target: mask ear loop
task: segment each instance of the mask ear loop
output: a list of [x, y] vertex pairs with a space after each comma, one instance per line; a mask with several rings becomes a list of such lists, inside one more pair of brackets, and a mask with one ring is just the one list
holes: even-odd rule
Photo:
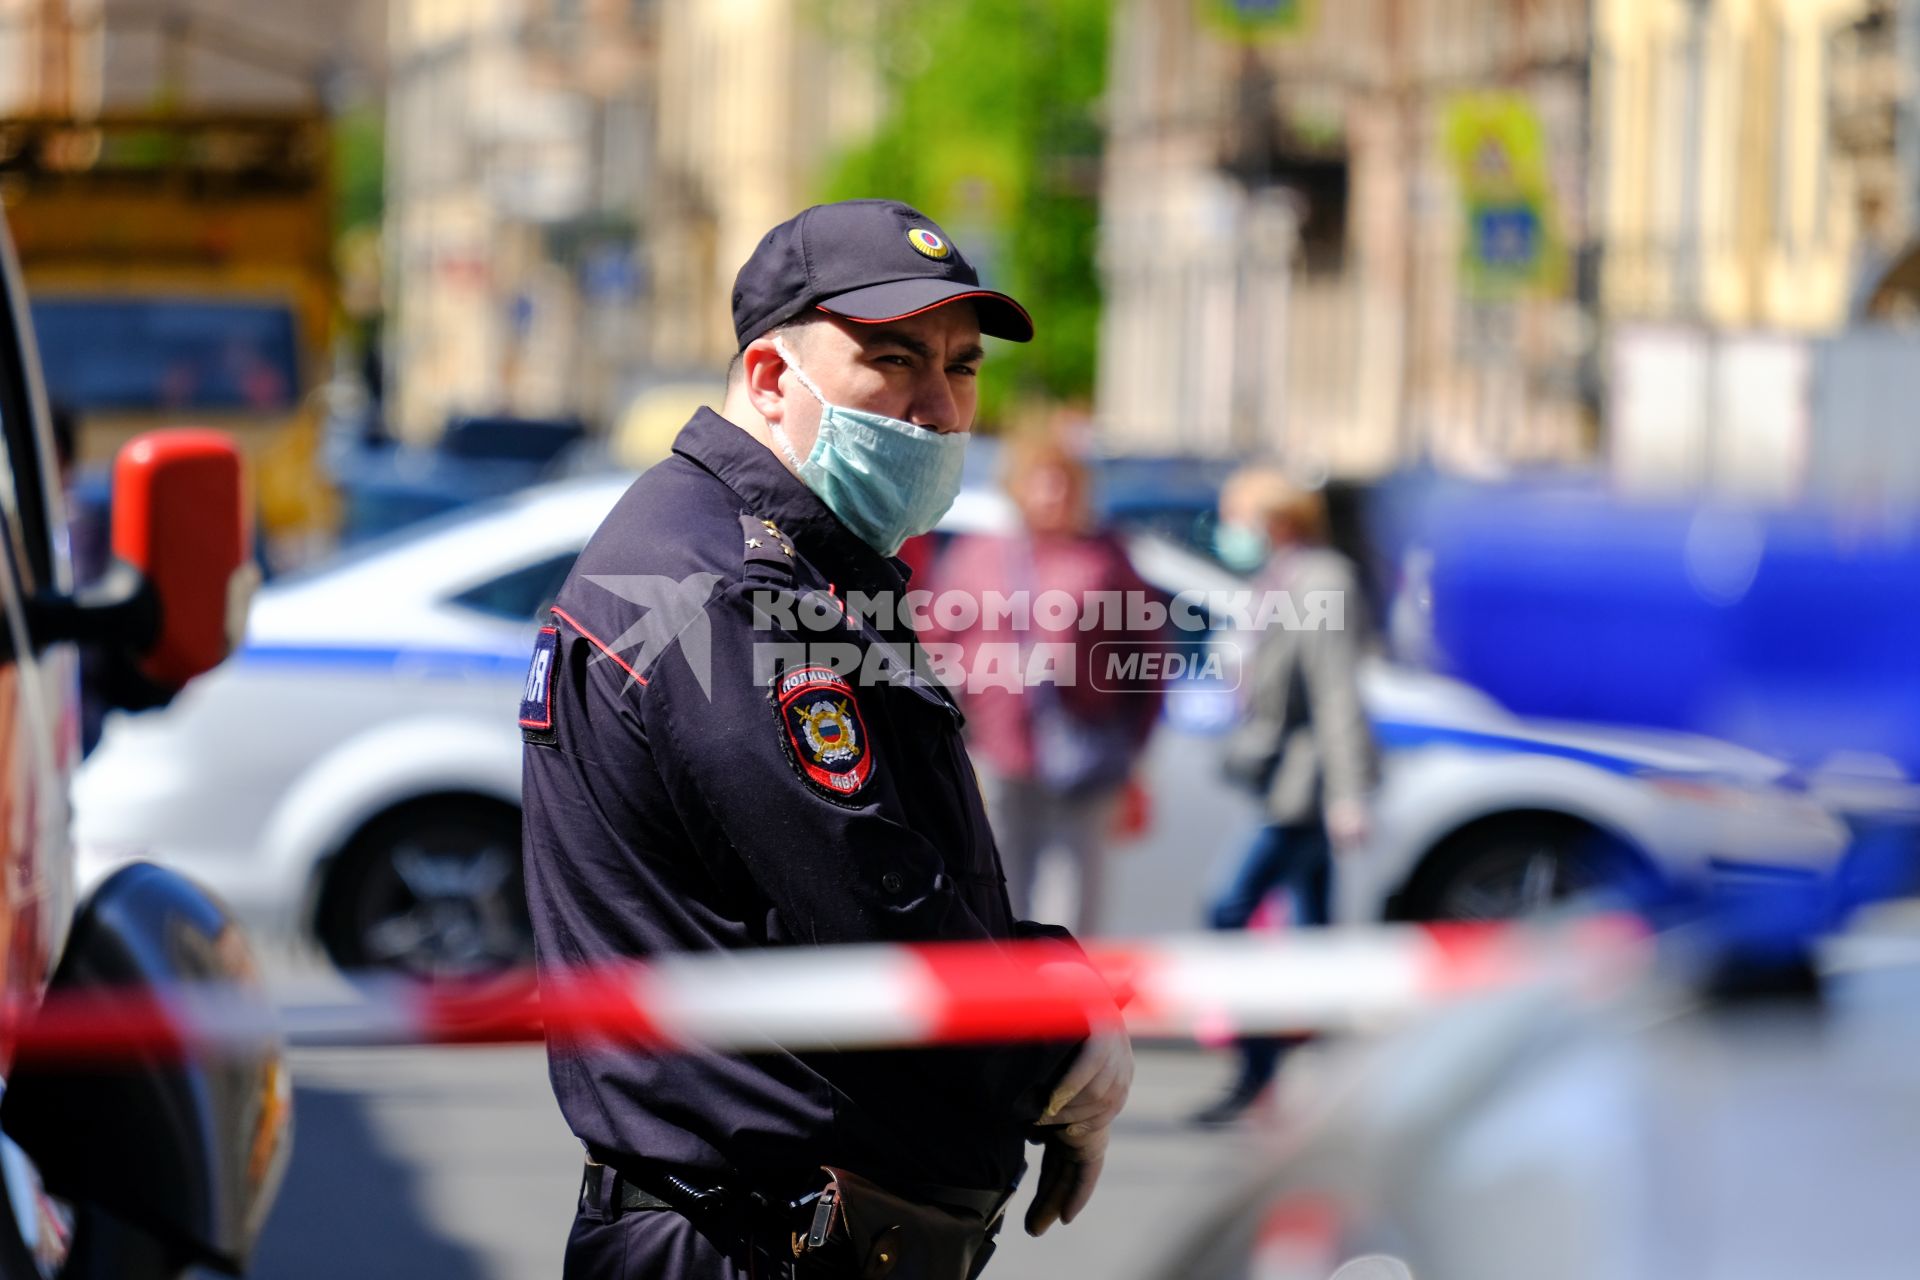
[[781, 354], [789, 369], [809, 392], [826, 408], [828, 403], [815, 384], [793, 356], [780, 336], [776, 333], [772, 339], [775, 349]]
[[[820, 402], [824, 410], [830, 406], [811, 379], [799, 365], [779, 335], [774, 334], [773, 345], [802, 386]], [[803, 465], [782, 425], [768, 420], [769, 430], [785, 459], [796, 475], [800, 473]], [[826, 416], [823, 411], [821, 429], [825, 430]]]

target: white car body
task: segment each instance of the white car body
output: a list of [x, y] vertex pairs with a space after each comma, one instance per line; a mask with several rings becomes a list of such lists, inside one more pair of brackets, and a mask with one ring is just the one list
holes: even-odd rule
[[530, 650], [534, 623], [490, 614], [456, 602], [463, 593], [516, 567], [576, 553], [632, 478], [598, 477], [519, 495], [434, 522], [303, 577], [269, 585], [255, 599], [245, 644], [229, 664], [190, 688], [165, 712], [114, 716], [76, 782], [76, 797], [99, 797], [100, 808], [78, 821], [82, 876], [90, 881], [139, 856], [174, 866], [215, 888], [241, 913], [268, 926], [305, 929], [320, 871], [372, 817], [425, 795], [480, 795], [519, 805], [521, 744], [512, 713]]
[[[447, 517], [258, 595], [244, 649], [161, 712], [115, 716], [75, 784], [81, 874], [89, 883], [134, 857], [161, 861], [203, 881], [262, 926], [306, 934], [329, 862], [374, 818], [420, 796], [479, 796], [518, 806], [521, 744], [514, 717], [534, 627], [530, 616], [498, 616], [459, 602], [462, 595], [526, 567], [561, 563], [579, 550], [632, 478], [616, 475], [567, 480]], [[1526, 812], [1565, 814], [1620, 838], [1667, 875], [1691, 876], [1728, 867], [1826, 868], [1845, 846], [1845, 829], [1821, 807], [1785, 786], [1781, 763], [1708, 739], [1523, 723], [1464, 685], [1440, 677], [1377, 666], [1365, 675], [1365, 697], [1390, 751], [1368, 850], [1340, 862], [1338, 915], [1349, 920], [1381, 918], [1435, 847], [1488, 816]], [[1176, 688], [1148, 766], [1161, 813], [1148, 889], [1113, 919], [1122, 932], [1185, 928], [1198, 923], [1201, 886], [1193, 852], [1230, 859], [1255, 818], [1251, 803], [1219, 779], [1213, 738], [1231, 717], [1232, 694], [1222, 689]], [[1145, 534], [1130, 543], [1141, 574], [1163, 590], [1232, 590], [1245, 585], [1193, 552]], [[998, 495], [968, 491], [942, 527], [956, 532], [1004, 527], [1009, 517]]]
[[1475, 825], [1520, 813], [1566, 815], [1625, 845], [1668, 881], [1696, 884], [1709, 880], [1831, 870], [1847, 845], [1847, 828], [1830, 811], [1791, 784], [1785, 764], [1718, 739], [1522, 720], [1467, 685], [1375, 663], [1363, 675], [1363, 693], [1385, 753], [1382, 784], [1372, 807], [1373, 830], [1364, 857], [1342, 859], [1336, 879], [1336, 918], [1347, 921], [1386, 918], [1429, 854]]

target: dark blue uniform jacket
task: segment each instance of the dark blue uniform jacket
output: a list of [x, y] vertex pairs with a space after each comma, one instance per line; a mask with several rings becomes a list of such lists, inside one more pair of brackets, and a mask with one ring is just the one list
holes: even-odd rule
[[[679, 435], [671, 457], [638, 478], [596, 532], [561, 591], [537, 650], [522, 704], [526, 878], [540, 966], [551, 971], [661, 953], [862, 942], [1005, 939], [1017, 936], [987, 820], [960, 734], [961, 715], [938, 684], [910, 680], [872, 685], [808, 660], [798, 645], [881, 646], [904, 657], [909, 634], [839, 623], [824, 632], [763, 603], [804, 597], [817, 607], [856, 592], [904, 592], [903, 566], [865, 546], [761, 444], [733, 424], [702, 408]], [[1008, 1186], [1022, 1168], [1022, 1144], [1072, 1046], [1034, 1045], [835, 1054], [653, 1055], [604, 1045], [551, 1047], [550, 1074], [564, 1116], [595, 1158], [618, 1167], [643, 1161], [774, 1188], [805, 1182], [822, 1163], [886, 1177], [980, 1188]]]

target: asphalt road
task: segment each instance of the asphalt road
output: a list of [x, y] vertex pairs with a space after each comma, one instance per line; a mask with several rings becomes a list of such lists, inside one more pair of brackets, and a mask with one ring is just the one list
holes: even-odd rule
[[[526, 1280], [557, 1275], [580, 1170], [579, 1148], [566, 1130], [548, 1090], [541, 1049], [511, 1048], [307, 1051], [295, 1056], [296, 1134], [293, 1161], [251, 1273], [262, 1280], [422, 1280]], [[1185, 1127], [1180, 1118], [1220, 1082], [1226, 1064], [1195, 1050], [1142, 1050], [1132, 1104], [1123, 1115], [1098, 1195], [1082, 1219], [1035, 1241], [1013, 1224], [987, 1274], [994, 1280], [1053, 1280], [1061, 1276], [1144, 1277], [1164, 1255], [1184, 1210], [1224, 1194], [1255, 1155], [1261, 1129], [1206, 1134]]]

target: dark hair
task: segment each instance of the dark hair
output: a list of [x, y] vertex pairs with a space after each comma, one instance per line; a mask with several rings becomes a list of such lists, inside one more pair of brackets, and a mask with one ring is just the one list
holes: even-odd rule
[[[762, 337], [771, 337], [805, 328], [815, 322], [811, 316], [787, 321], [768, 330]], [[726, 383], [730, 387], [740, 375], [743, 367], [744, 348], [731, 357], [726, 367]]]

